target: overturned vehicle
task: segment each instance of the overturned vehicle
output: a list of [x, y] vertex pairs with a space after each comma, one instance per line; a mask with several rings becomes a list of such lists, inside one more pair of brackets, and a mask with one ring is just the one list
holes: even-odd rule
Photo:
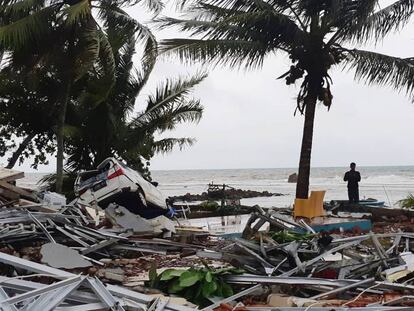
[[98, 165], [97, 170], [86, 171], [78, 173], [74, 187], [75, 192], [78, 198], [78, 203], [93, 206], [97, 206], [104, 210], [111, 202], [125, 207], [131, 212], [146, 218], [151, 218], [170, 213], [167, 201], [163, 194], [157, 189], [158, 183], [146, 180], [141, 174], [114, 158], [108, 158]]

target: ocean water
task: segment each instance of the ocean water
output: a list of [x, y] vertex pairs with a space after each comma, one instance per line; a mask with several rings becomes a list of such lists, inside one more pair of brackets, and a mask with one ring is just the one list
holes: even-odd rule
[[[237, 169], [215, 170], [184, 170], [152, 171], [153, 180], [159, 182], [159, 189], [167, 196], [182, 195], [188, 193], [196, 194], [206, 191], [209, 183], [225, 184], [241, 189], [273, 192], [286, 194], [284, 196], [274, 197], [243, 199], [242, 204], [253, 205], [257, 204], [264, 207], [284, 207], [289, 206], [293, 203], [295, 191], [295, 185], [287, 182], [288, 176], [296, 171], [291, 168], [273, 168], [269, 169]], [[392, 206], [399, 200], [414, 192], [414, 166], [400, 166], [398, 167], [358, 167], [362, 177], [360, 184], [360, 198], [374, 198], [383, 201]], [[311, 172], [311, 190], [327, 190], [325, 200], [340, 199], [347, 199], [347, 193], [346, 184], [343, 180], [343, 175], [348, 169], [344, 167], [334, 167], [330, 168], [313, 168]], [[19, 181], [18, 185], [36, 189], [38, 180], [45, 174], [33, 173], [27, 173], [25, 178]]]

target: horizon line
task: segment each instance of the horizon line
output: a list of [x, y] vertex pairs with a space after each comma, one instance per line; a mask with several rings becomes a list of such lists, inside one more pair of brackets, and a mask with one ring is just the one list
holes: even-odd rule
[[[150, 167], [150, 171], [179, 171], [212, 170], [255, 170], [276, 169], [287, 169], [298, 170], [298, 167], [247, 167], [245, 168], [193, 168], [171, 169], [157, 169], [151, 170], [151, 168]], [[414, 164], [409, 164], [405, 165], [357, 165], [357, 169], [359, 167], [367, 168], [384, 167], [414, 167]], [[349, 168], [349, 166], [315, 166], [310, 168], [312, 169], [325, 168]]]
[[[165, 171], [205, 171], [212, 170], [210, 171], [219, 170], [255, 170], [288, 169], [294, 170], [295, 173], [298, 169], [298, 167], [257, 167], [235, 168], [185, 168], [177, 169], [179, 168], [165, 169], [153, 169], [152, 170], [150, 166], [150, 171], [154, 172]], [[394, 168], [403, 167], [414, 167], [414, 164], [409, 164], [405, 165], [357, 165], [357, 167], [367, 168], [384, 167], [396, 167]], [[12, 168], [15, 170], [21, 171], [25, 173], [32, 173], [51, 174], [56, 171], [34, 171], [32, 170], [28, 171], [17, 168]], [[315, 166], [310, 169], [315, 169], [326, 168], [324, 169], [333, 168], [347, 168], [350, 166]]]

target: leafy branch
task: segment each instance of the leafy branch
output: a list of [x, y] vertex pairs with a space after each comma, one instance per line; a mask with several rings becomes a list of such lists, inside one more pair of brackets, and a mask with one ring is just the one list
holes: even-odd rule
[[150, 277], [149, 286], [159, 289], [167, 293], [177, 295], [185, 298], [191, 302], [203, 307], [211, 304], [209, 298], [214, 297], [228, 297], [233, 295], [234, 291], [232, 287], [224, 281], [223, 276], [231, 274], [240, 274], [244, 272], [243, 270], [234, 268], [226, 268], [214, 269], [207, 266], [204, 268], [191, 268], [187, 270], [175, 269], [168, 269], [157, 275], [155, 266], [152, 266], [150, 273]]

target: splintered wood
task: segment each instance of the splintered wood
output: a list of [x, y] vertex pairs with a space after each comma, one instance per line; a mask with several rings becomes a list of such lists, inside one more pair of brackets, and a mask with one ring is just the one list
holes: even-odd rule
[[0, 168], [0, 181], [7, 182], [12, 182], [18, 179], [20, 179], [24, 177], [24, 173], [19, 171], [8, 169], [1, 167]]
[[34, 196], [29, 192], [25, 190], [14, 185], [15, 181], [24, 177], [24, 173], [19, 171], [14, 170], [0, 167], [0, 202], [3, 204], [9, 203], [23, 198], [31, 201], [36, 200]]

